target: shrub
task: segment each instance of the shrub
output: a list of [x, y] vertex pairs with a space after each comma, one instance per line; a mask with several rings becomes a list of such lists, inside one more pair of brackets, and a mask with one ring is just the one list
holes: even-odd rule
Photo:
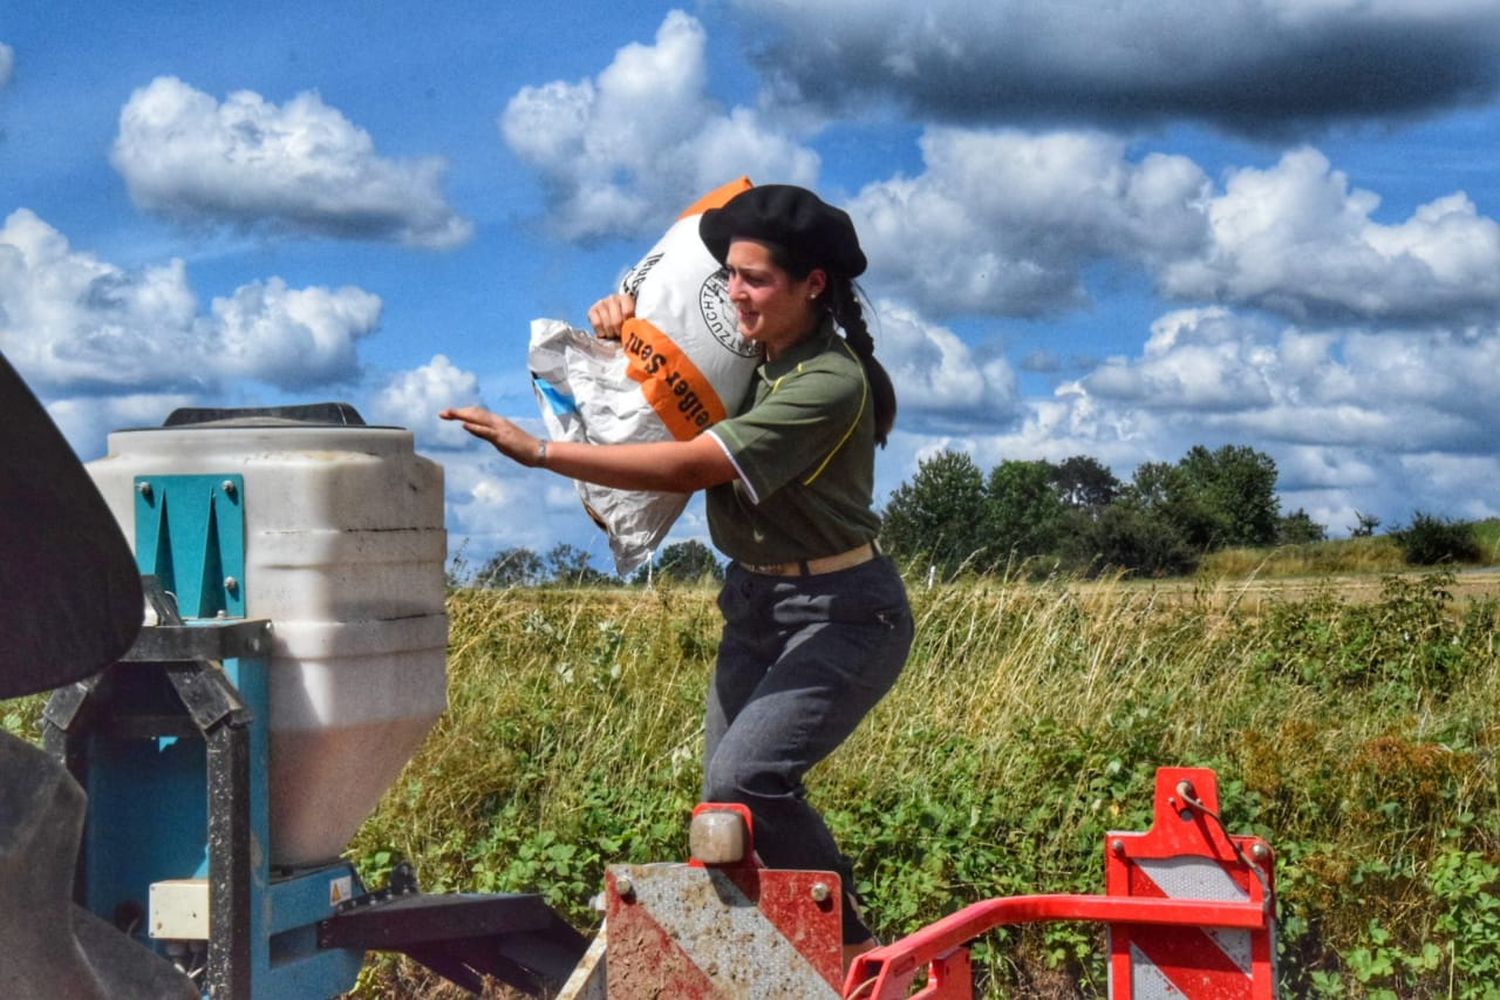
[[1409, 526], [1394, 533], [1408, 563], [1412, 565], [1435, 565], [1443, 563], [1479, 562], [1481, 551], [1472, 524], [1442, 518], [1419, 511], [1415, 513]]
[[[1239, 610], [1234, 587], [1172, 591], [1138, 583], [994, 580], [912, 587], [917, 636], [904, 679], [841, 750], [809, 776], [810, 794], [849, 853], [878, 934], [895, 938], [981, 898], [1033, 892], [1102, 892], [1104, 831], [1145, 828], [1154, 768], [1163, 764], [1215, 766], [1230, 828], [1264, 835], [1278, 851], [1280, 981], [1284, 996], [1480, 996], [1495, 967], [1499, 717], [1493, 693], [1500, 681], [1500, 610], [1494, 601], [1459, 602], [1449, 573], [1421, 579], [1391, 579], [1367, 600], [1333, 588], [1278, 600], [1261, 615]], [[454, 594], [449, 713], [350, 848], [374, 878], [393, 856], [413, 859], [428, 890], [540, 891], [581, 928], [598, 920], [587, 905], [608, 863], [674, 860], [684, 856], [686, 814], [697, 792], [701, 705], [718, 629], [711, 590], [680, 587], [655, 591], [471, 591]], [[987, 934], [973, 951], [981, 998], [1104, 995], [1103, 933], [1089, 925], [1056, 923]], [[361, 996], [415, 995], [411, 969], [373, 958]]]
[[[1278, 589], [1253, 613], [1242, 586], [1199, 583], [1190, 590], [1130, 582], [984, 580], [911, 587], [918, 632], [904, 678], [840, 751], [809, 775], [809, 794], [850, 853], [877, 932], [889, 940], [982, 898], [1033, 893], [1102, 891], [1105, 831], [1142, 829], [1148, 820], [1152, 771], [1162, 764], [1214, 766], [1229, 828], [1263, 835], [1277, 851], [1278, 947], [1283, 997], [1483, 997], [1500, 978], [1500, 653], [1500, 602], [1455, 597], [1452, 572], [1386, 580], [1378, 594], [1337, 586]], [[348, 848], [369, 884], [378, 887], [397, 859], [413, 861], [426, 891], [539, 891], [580, 929], [598, 924], [590, 903], [607, 864], [678, 860], [686, 853], [686, 816], [698, 793], [702, 705], [719, 629], [712, 590], [681, 585], [654, 590], [466, 589], [450, 595], [449, 710]], [[1055, 923], [987, 934], [973, 950], [980, 998], [1104, 995], [1103, 933], [1089, 925]], [[409, 961], [372, 956], [356, 996], [447, 996]], [[41, 698], [0, 703], [3, 730], [34, 738]]]

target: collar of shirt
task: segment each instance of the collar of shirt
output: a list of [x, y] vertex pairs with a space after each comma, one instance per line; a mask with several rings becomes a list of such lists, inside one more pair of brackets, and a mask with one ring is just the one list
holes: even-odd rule
[[772, 360], [765, 361], [757, 368], [757, 372], [763, 380], [773, 384], [778, 379], [795, 370], [798, 365], [818, 355], [829, 347], [831, 338], [837, 337], [831, 318], [825, 317], [815, 331], [792, 346]]

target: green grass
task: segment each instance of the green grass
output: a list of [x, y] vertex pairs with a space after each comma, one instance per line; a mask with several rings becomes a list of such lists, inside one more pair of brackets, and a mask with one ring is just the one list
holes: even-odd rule
[[[1500, 974], [1500, 607], [1492, 595], [1454, 600], [1452, 574], [1389, 576], [1355, 600], [1325, 580], [1250, 593], [1238, 582], [1200, 578], [1196, 587], [982, 581], [912, 590], [918, 633], [905, 677], [847, 744], [809, 778], [810, 792], [851, 854], [878, 933], [890, 940], [983, 897], [1042, 892], [1102, 892], [1105, 831], [1146, 828], [1155, 768], [1166, 764], [1215, 767], [1230, 829], [1264, 836], [1278, 852], [1279, 941], [1283, 996], [1371, 997], [1491, 997]], [[698, 785], [702, 703], [719, 627], [712, 591], [671, 587], [654, 590], [456, 591], [450, 598], [449, 710], [350, 846], [350, 855], [376, 887], [397, 859], [411, 859], [428, 891], [539, 891], [580, 928], [597, 922], [588, 904], [608, 863], [682, 859]], [[995, 933], [975, 945], [983, 997], [1102, 996], [1101, 933], [1071, 923]], [[447, 995], [410, 963], [377, 957], [367, 965], [359, 995]], [[0, 703], [4, 729], [35, 738], [41, 698]]]
[[1493, 518], [1478, 522], [1474, 526], [1475, 535], [1478, 542], [1486, 564], [1491, 565], [1500, 564], [1500, 518]]
[[1224, 549], [1204, 555], [1198, 574], [1212, 578], [1237, 578], [1256, 577], [1265, 579], [1402, 572], [1407, 569], [1401, 549], [1390, 535], [1289, 545], [1268, 549]]
[[[1285, 996], [1479, 996], [1500, 973], [1500, 813], [1496, 758], [1500, 735], [1497, 603], [1486, 598], [1455, 605], [1441, 576], [1388, 578], [1376, 600], [1346, 601], [1329, 585], [1248, 612], [1227, 585], [1164, 601], [1154, 588], [987, 582], [914, 590], [917, 639], [905, 678], [846, 746], [811, 777], [811, 793], [851, 855], [879, 933], [890, 939], [978, 899], [1021, 892], [1101, 892], [1105, 831], [1146, 827], [1154, 769], [1167, 763], [1216, 767], [1231, 828], [1264, 836], [1279, 852], [1281, 969]], [[451, 599], [450, 711], [350, 849], [373, 879], [397, 857], [411, 857], [429, 890], [539, 890], [580, 927], [597, 919], [587, 906], [607, 862], [682, 859], [686, 817], [697, 793], [701, 705], [718, 626], [710, 591], [458, 592]], [[1099, 932], [1084, 925], [1049, 925], [991, 935], [975, 948], [987, 996], [1103, 995]], [[410, 975], [403, 965], [374, 963], [363, 991], [375, 995]]]
[[[1393, 534], [1282, 546], [1265, 549], [1226, 549], [1206, 554], [1200, 563], [1199, 574], [1211, 578], [1236, 578], [1255, 577], [1265, 579], [1404, 572], [1412, 569], [1406, 563], [1400, 546]], [[1500, 566], [1500, 518], [1471, 522], [1470, 526], [1479, 549], [1478, 566]]]

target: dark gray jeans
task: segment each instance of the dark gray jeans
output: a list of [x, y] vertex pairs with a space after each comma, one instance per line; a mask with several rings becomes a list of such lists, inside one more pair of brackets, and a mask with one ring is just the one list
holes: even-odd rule
[[[809, 577], [779, 577], [755, 574], [731, 562], [718, 602], [725, 621], [705, 716], [704, 801], [744, 803], [752, 811], [755, 848], [768, 867], [833, 871], [841, 876], [847, 897], [855, 896], [851, 864], [837, 847], [821, 816], [805, 800], [804, 774], [836, 749], [898, 679], [913, 637], [913, 621], [902, 582], [889, 558], [880, 557], [851, 569]], [[871, 935], [847, 898], [842, 909], [844, 943], [858, 943]]]

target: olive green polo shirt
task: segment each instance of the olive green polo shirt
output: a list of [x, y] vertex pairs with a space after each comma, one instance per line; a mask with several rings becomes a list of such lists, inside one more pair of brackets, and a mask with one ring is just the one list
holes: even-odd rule
[[736, 468], [739, 478], [706, 491], [707, 513], [713, 544], [732, 559], [754, 565], [838, 555], [875, 539], [880, 521], [872, 509], [874, 449], [873, 401], [861, 361], [828, 321], [816, 333], [760, 366], [740, 413], [709, 428]]

